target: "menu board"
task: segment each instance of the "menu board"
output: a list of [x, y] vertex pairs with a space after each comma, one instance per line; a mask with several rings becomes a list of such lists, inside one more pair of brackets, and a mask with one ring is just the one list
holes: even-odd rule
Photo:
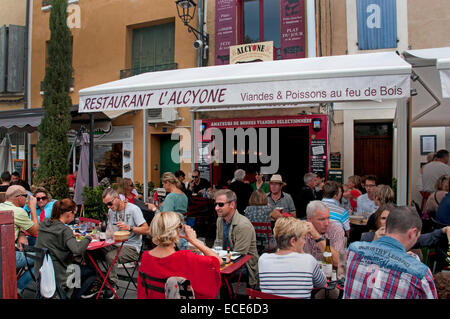
[[327, 180], [331, 181], [335, 181], [341, 183], [342, 185], [343, 181], [343, 171], [341, 170], [329, 170], [328, 173], [328, 178]]
[[324, 139], [317, 139], [315, 140], [311, 140], [311, 146], [310, 167], [310, 171], [313, 173], [320, 174], [321, 176], [325, 176], [326, 168], [326, 162], [327, 158], [326, 153], [327, 152], [326, 147], [326, 140]]
[[18, 172], [21, 177], [20, 177], [23, 181], [25, 178], [25, 160], [21, 159], [13, 159], [13, 162], [14, 172]]
[[332, 152], [334, 153], [330, 153], [330, 168], [333, 169], [341, 169], [341, 153], [339, 152]]

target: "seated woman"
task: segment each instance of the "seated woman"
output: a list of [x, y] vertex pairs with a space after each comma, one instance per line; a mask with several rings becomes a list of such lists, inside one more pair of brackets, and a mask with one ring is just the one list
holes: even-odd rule
[[266, 194], [270, 192], [269, 188], [269, 184], [267, 184], [264, 180], [264, 174], [259, 170], [258, 169], [255, 173], [256, 182], [251, 183], [251, 185], [254, 191], [255, 190], [262, 189]]
[[122, 200], [134, 204], [134, 201], [137, 196], [138, 198], [138, 194], [134, 187], [134, 185], [133, 181], [129, 178], [122, 178], [119, 183], [118, 187], [118, 191], [120, 195]]
[[[248, 205], [244, 211], [245, 215], [251, 222], [266, 223], [270, 223], [271, 219], [270, 215], [274, 209], [268, 204], [268, 198], [265, 192], [261, 189], [256, 189], [250, 197]], [[258, 247], [258, 253], [261, 253], [267, 246], [267, 238], [266, 234], [257, 233], [256, 235]], [[272, 234], [270, 234], [270, 247], [274, 249], [276, 245], [274, 241]]]
[[378, 208], [376, 211], [369, 216], [367, 223], [367, 228], [370, 230], [374, 230], [378, 229], [378, 228], [375, 223], [375, 212], [380, 211], [379, 210], [379, 206], [380, 207], [384, 205], [393, 205], [393, 204], [395, 200], [395, 194], [393, 190], [390, 186], [382, 184], [381, 184], [376, 187], [375, 194], [375, 203]]
[[348, 200], [350, 205], [349, 210], [356, 213], [357, 209], [357, 199], [362, 193], [360, 189], [359, 188], [361, 183], [361, 179], [359, 176], [355, 175], [349, 177], [346, 184], [342, 185], [344, 186], [343, 199]]
[[[303, 248], [308, 230], [307, 226], [305, 222], [293, 217], [281, 217], [276, 220], [274, 231], [274, 236], [278, 246], [278, 252], [271, 254], [264, 253], [259, 259], [258, 265], [259, 269], [260, 287], [262, 292], [293, 298], [311, 298], [311, 292], [313, 288], [320, 288], [324, 287], [327, 281], [315, 258], [312, 255], [304, 253]], [[288, 283], [285, 278], [289, 278]]]
[[[36, 198], [37, 202], [36, 212], [40, 223], [45, 219], [49, 218], [51, 215], [52, 210], [53, 206], [56, 201], [52, 199], [51, 195], [46, 189], [42, 187], [38, 187], [33, 193], [33, 196]], [[26, 213], [30, 213], [30, 208], [26, 205], [25, 204], [24, 209], [28, 212]]]
[[167, 194], [159, 209], [155, 205], [151, 203], [147, 203], [148, 208], [156, 213], [161, 212], [165, 212], [169, 211], [178, 213], [180, 215], [181, 221], [184, 221], [184, 215], [187, 211], [188, 203], [188, 198], [182, 190], [181, 182], [176, 178], [174, 174], [170, 172], [167, 172], [162, 175], [161, 180], [163, 186]]
[[[178, 215], [174, 212], [162, 212], [155, 215], [150, 226], [150, 233], [153, 243], [157, 245], [154, 249], [145, 252], [142, 256], [138, 277], [137, 299], [164, 299], [165, 295], [164, 290], [165, 280], [170, 277], [183, 277], [190, 281], [196, 299], [213, 299], [217, 296], [221, 284], [220, 273], [220, 269], [221, 259], [213, 250], [209, 248], [202, 242], [197, 239], [195, 231], [187, 225], [181, 224]], [[189, 250], [183, 250], [175, 251], [175, 244], [180, 238], [184, 238], [201, 252], [204, 256], [195, 254]], [[179, 233], [184, 227], [185, 235]]]
[[423, 211], [424, 219], [428, 219], [431, 217], [435, 218], [440, 203], [445, 196], [449, 190], [449, 181], [450, 177], [447, 175], [443, 175], [439, 177], [435, 184], [435, 191], [430, 195], [426, 201]]
[[[72, 222], [77, 211], [77, 206], [73, 200], [67, 198], [56, 202], [53, 207], [51, 216], [40, 224], [36, 245], [37, 248], [47, 248], [52, 258], [56, 279], [63, 288], [67, 288], [67, 279], [71, 272], [66, 268], [74, 264], [74, 255], [83, 255], [91, 241], [91, 237], [88, 235], [83, 239], [78, 242], [71, 228], [66, 225]], [[100, 287], [96, 285], [91, 285], [95, 279], [95, 269], [85, 265], [77, 265], [81, 271], [81, 288], [71, 296], [75, 299], [92, 297], [97, 293]], [[35, 273], [39, 273], [41, 265], [39, 262], [35, 262]], [[91, 290], [87, 291], [90, 286]]]

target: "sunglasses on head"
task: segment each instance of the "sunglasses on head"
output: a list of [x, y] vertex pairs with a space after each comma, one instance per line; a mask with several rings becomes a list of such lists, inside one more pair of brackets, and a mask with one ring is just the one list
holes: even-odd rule
[[224, 205], [229, 203], [231, 202], [216, 202], [215, 201], [214, 206], [224, 207]]
[[44, 197], [36, 197], [37, 202], [38, 201], [43, 200], [47, 200], [47, 196], [42, 196]]

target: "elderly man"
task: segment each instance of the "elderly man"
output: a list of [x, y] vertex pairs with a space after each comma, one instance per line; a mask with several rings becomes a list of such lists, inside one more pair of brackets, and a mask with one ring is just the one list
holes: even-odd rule
[[428, 193], [432, 193], [435, 191], [434, 187], [437, 179], [443, 175], [450, 175], [450, 166], [448, 165], [449, 159], [449, 152], [444, 149], [438, 151], [435, 156], [434, 160], [423, 166], [422, 180], [423, 184], [423, 191]]
[[249, 285], [253, 287], [257, 285], [258, 261], [259, 256], [257, 251], [255, 230], [251, 222], [237, 211], [236, 206], [237, 199], [235, 193], [227, 188], [216, 192], [215, 195], [215, 209], [218, 216], [216, 224], [216, 239], [220, 239], [224, 244], [224, 248], [230, 247], [231, 250], [243, 254], [249, 254], [253, 256], [245, 265], [244, 270], [246, 269], [248, 273]]
[[[266, 195], [268, 195], [268, 204], [273, 208], [283, 208], [283, 213], [289, 213], [291, 216], [296, 217], [296, 210], [293, 199], [290, 194], [283, 192], [282, 193], [282, 189], [286, 184], [282, 179], [281, 175], [275, 174], [270, 178], [269, 185], [270, 193]], [[272, 212], [270, 216], [275, 220], [282, 216], [282, 213], [277, 210]]]
[[[19, 185], [12, 185], [7, 190], [5, 196], [6, 201], [0, 204], [0, 211], [13, 211], [14, 217], [14, 227], [16, 243], [19, 251], [16, 250], [16, 269], [22, 268], [27, 265], [26, 258], [23, 252], [21, 252], [22, 248], [21, 244], [25, 244], [28, 245], [27, 236], [22, 232], [26, 231], [32, 236], [36, 237], [38, 233], [39, 225], [38, 217], [36, 211], [36, 198], [30, 195], [29, 203], [30, 207], [31, 221], [27, 213], [23, 208], [26, 204], [27, 194], [25, 188]], [[27, 271], [18, 279], [17, 284], [18, 292], [20, 295], [32, 280], [31, 274]], [[34, 264], [34, 260], [28, 259], [28, 263], [30, 266]]]
[[338, 266], [339, 251], [344, 248], [344, 241], [345, 235], [342, 226], [330, 221], [330, 212], [327, 206], [319, 200], [309, 202], [306, 210], [307, 216], [308, 235], [304, 247], [304, 252], [313, 255], [317, 260], [321, 260], [324, 251], [326, 247], [326, 239], [329, 238], [332, 254], [333, 264], [334, 268]]
[[301, 189], [298, 195], [298, 199], [299, 205], [297, 214], [299, 218], [304, 218], [306, 215], [306, 208], [309, 203], [314, 200], [320, 200], [321, 196], [317, 189], [321, 181], [317, 174], [313, 173], [306, 173], [303, 178], [304, 184], [305, 184]]
[[241, 169], [237, 169], [234, 173], [234, 182], [230, 183], [229, 189], [235, 193], [237, 197], [237, 211], [244, 213], [245, 209], [248, 205], [249, 199], [253, 191], [252, 187], [249, 183], [245, 183], [244, 181], [246, 174], [245, 170]]
[[339, 183], [335, 181], [327, 181], [323, 187], [323, 197], [322, 202], [328, 206], [330, 213], [330, 220], [339, 224], [344, 230], [347, 234], [348, 237], [350, 229], [349, 216], [348, 211], [340, 205], [340, 200], [342, 197], [342, 190]]
[[421, 220], [417, 213], [408, 207], [397, 207], [391, 211], [386, 221], [386, 235], [373, 242], [355, 242], [350, 245], [349, 250], [346, 269], [347, 269], [346, 281], [344, 289], [344, 298], [371, 299], [437, 299], [437, 294], [431, 271], [425, 264], [421, 263], [417, 255], [407, 253], [414, 245], [420, 235], [422, 224]]
[[372, 175], [368, 175], [365, 180], [364, 187], [367, 193], [362, 195], [357, 198], [357, 215], [365, 215], [368, 217], [378, 209], [378, 207], [375, 202], [375, 193], [377, 184], [377, 180], [376, 176]]
[[[122, 201], [117, 191], [112, 188], [107, 188], [102, 195], [104, 204], [109, 208], [108, 215], [108, 219], [113, 225], [114, 231], [121, 230], [130, 232], [129, 238], [124, 244], [117, 260], [118, 263], [125, 263], [137, 261], [139, 257], [139, 253], [142, 245], [142, 235], [148, 235], [149, 231], [149, 227], [144, 218], [142, 212], [139, 207], [131, 203]], [[108, 267], [112, 264], [119, 248], [118, 246], [113, 245], [102, 249]], [[110, 273], [110, 279], [117, 289], [118, 278], [115, 264]], [[106, 289], [104, 297], [107, 298], [113, 298], [113, 293], [108, 289]]]

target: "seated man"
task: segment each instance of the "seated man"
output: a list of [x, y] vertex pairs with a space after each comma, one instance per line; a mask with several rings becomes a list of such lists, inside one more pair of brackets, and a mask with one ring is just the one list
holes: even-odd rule
[[[119, 255], [116, 263], [112, 269], [109, 277], [116, 289], [118, 283], [117, 270], [117, 263], [124, 263], [133, 262], [138, 260], [142, 242], [142, 235], [148, 235], [149, 231], [149, 227], [144, 218], [141, 210], [136, 205], [122, 201], [117, 191], [112, 188], [109, 188], [104, 191], [102, 196], [104, 204], [109, 208], [108, 215], [108, 219], [113, 225], [114, 231], [122, 230], [131, 232], [130, 233], [129, 239], [125, 242]], [[108, 267], [112, 264], [119, 248], [119, 245], [113, 245], [102, 249]], [[112, 292], [108, 289], [105, 292], [107, 298], [112, 298], [113, 296]]]
[[322, 202], [328, 206], [330, 213], [330, 220], [339, 224], [344, 230], [348, 236], [350, 230], [349, 215], [347, 210], [341, 206], [339, 201], [342, 196], [342, 191], [338, 182], [334, 181], [327, 181], [323, 187], [323, 197]]
[[349, 299], [437, 299], [437, 294], [431, 271], [425, 264], [421, 263], [417, 256], [407, 253], [415, 244], [421, 232], [422, 222], [418, 214], [407, 207], [397, 207], [391, 211], [386, 221], [386, 235], [373, 242], [355, 242], [350, 245], [347, 261], [347, 268], [346, 281], [344, 289], [344, 298]]
[[[21, 252], [22, 248], [21, 244], [28, 244], [27, 238], [23, 231], [27, 232], [32, 236], [36, 237], [38, 233], [39, 225], [36, 209], [36, 198], [30, 196], [29, 202], [30, 206], [31, 220], [29, 218], [27, 212], [22, 208], [25, 206], [27, 195], [25, 188], [18, 185], [12, 185], [7, 190], [5, 195], [6, 201], [0, 204], [0, 211], [13, 211], [14, 217], [14, 228], [16, 244], [19, 250], [16, 249], [16, 270], [27, 266], [26, 258], [23, 252]], [[18, 279], [17, 284], [18, 292], [20, 295], [32, 280], [31, 274], [27, 271]], [[34, 260], [28, 258], [28, 265], [34, 265]]]
[[299, 218], [304, 218], [306, 215], [306, 208], [309, 203], [314, 200], [321, 200], [321, 194], [317, 190], [318, 185], [319, 187], [320, 182], [320, 178], [314, 173], [306, 173], [303, 179], [305, 185], [301, 189], [298, 195], [299, 205], [298, 210], [298, 214], [297, 214]]
[[204, 178], [200, 177], [200, 173], [199, 170], [194, 170], [192, 173], [192, 179], [189, 184], [189, 190], [192, 194], [194, 196], [204, 196], [205, 189], [206, 190], [208, 190], [211, 186], [210, 182]]
[[249, 285], [252, 286], [257, 286], [258, 260], [259, 256], [257, 250], [255, 229], [250, 221], [244, 216], [239, 213], [236, 208], [236, 203], [237, 199], [235, 193], [225, 188], [224, 190], [220, 190], [215, 193], [215, 209], [218, 216], [216, 224], [216, 240], [219, 239], [224, 243], [223, 247], [225, 248], [230, 247], [231, 250], [245, 255], [249, 254], [254, 257], [246, 263], [245, 267], [248, 273]]
[[304, 248], [304, 252], [313, 255], [317, 260], [321, 260], [326, 247], [326, 238], [330, 239], [331, 250], [333, 262], [333, 267], [338, 267], [339, 251], [344, 248], [344, 231], [342, 227], [336, 223], [330, 221], [330, 213], [328, 207], [320, 201], [313, 201], [308, 204], [306, 212], [307, 212], [307, 218], [308, 234]]
[[375, 193], [377, 184], [377, 180], [375, 176], [369, 174], [365, 180], [364, 187], [367, 193], [362, 195], [357, 198], [357, 215], [364, 215], [368, 217], [378, 209], [378, 207], [375, 202]]
[[[269, 184], [270, 193], [268, 195], [267, 193], [269, 202], [268, 203], [271, 207], [275, 209], [279, 207], [283, 208], [283, 213], [289, 213], [292, 217], [296, 217], [296, 210], [293, 199], [290, 194], [283, 192], [282, 193], [282, 189], [286, 184], [282, 179], [281, 175], [275, 173], [271, 178]], [[278, 210], [271, 213], [270, 217], [276, 220], [283, 215]]]

